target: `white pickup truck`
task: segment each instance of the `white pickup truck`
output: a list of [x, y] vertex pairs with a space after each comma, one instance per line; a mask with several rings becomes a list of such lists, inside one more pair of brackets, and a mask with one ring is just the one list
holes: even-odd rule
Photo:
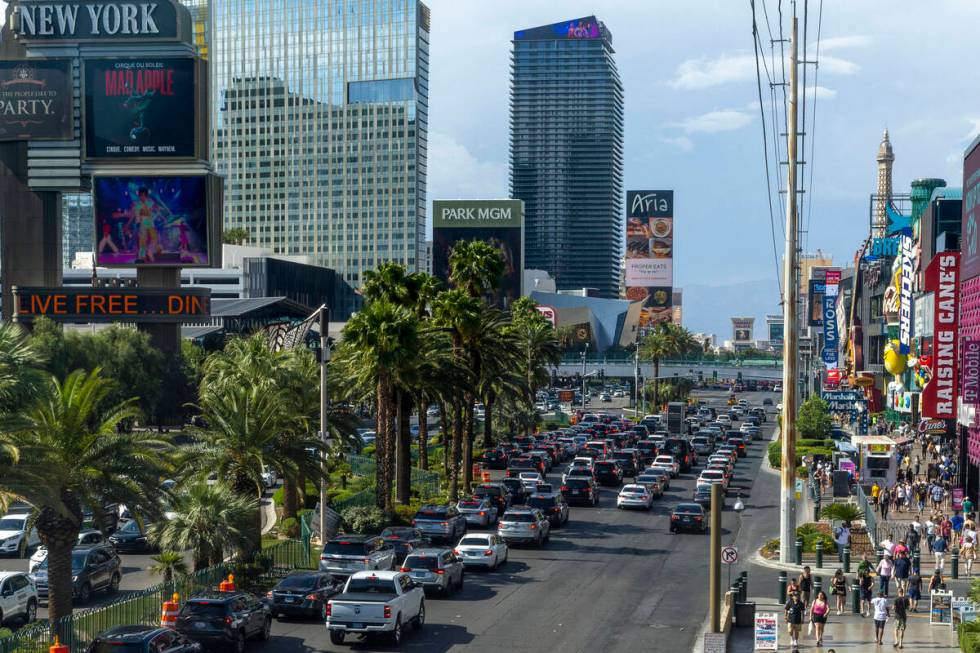
[[330, 599], [327, 605], [327, 617], [326, 624], [332, 644], [341, 645], [348, 633], [367, 635], [378, 633], [385, 634], [394, 645], [400, 644], [405, 623], [411, 622], [414, 629], [419, 630], [423, 627], [425, 618], [424, 591], [421, 585], [415, 583], [407, 573], [392, 571], [361, 571], [351, 575], [342, 593]]

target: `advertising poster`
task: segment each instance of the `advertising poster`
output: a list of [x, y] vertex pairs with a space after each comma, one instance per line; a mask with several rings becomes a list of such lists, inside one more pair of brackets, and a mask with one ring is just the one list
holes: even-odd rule
[[753, 338], [754, 318], [749, 318], [731, 318], [733, 330], [733, 339], [735, 343], [745, 343], [750, 342]]
[[948, 591], [932, 591], [930, 597], [930, 625], [950, 625], [952, 622], [952, 592]]
[[778, 650], [778, 618], [777, 613], [763, 613], [761, 612], [756, 614], [755, 618], [754, 633], [754, 646], [755, 650], [767, 650], [774, 651]]
[[56, 139], [73, 139], [73, 102], [71, 61], [66, 59], [32, 59], [18, 61], [10, 60], [0, 61], [0, 141]]
[[975, 406], [980, 405], [980, 339], [972, 338], [962, 338], [963, 358], [961, 367], [962, 383], [962, 397], [964, 405]]
[[96, 265], [101, 266], [210, 266], [208, 181], [206, 175], [167, 175], [163, 176], [93, 176], [93, 204], [96, 240]]
[[500, 307], [505, 309], [521, 295], [523, 267], [523, 204], [521, 200], [502, 199], [498, 200], [433, 200], [433, 230], [432, 265], [433, 275], [448, 284], [452, 249], [457, 242], [478, 240], [486, 242], [499, 250], [504, 262], [504, 271], [498, 288], [491, 299]]
[[907, 228], [902, 231], [901, 242], [901, 272], [899, 290], [899, 353], [905, 355], [909, 354], [911, 350], [913, 273], [915, 268], [915, 246], [911, 228]]
[[649, 190], [645, 191], [627, 191], [625, 276], [626, 298], [634, 302], [643, 302], [637, 332], [641, 335], [658, 323], [672, 321], [674, 232], [673, 225], [673, 190]]
[[971, 143], [967, 150], [963, 164], [962, 204], [961, 245], [960, 250], [962, 254], [962, 273], [964, 279], [970, 279], [980, 275], [980, 136]]
[[[838, 349], [839, 345], [837, 327], [838, 326], [836, 312], [836, 296], [832, 295], [828, 293], [823, 296], [823, 314], [824, 346], [822, 352], [822, 359], [828, 369], [835, 369], [838, 365]], [[828, 284], [828, 292], [832, 286]]]
[[582, 18], [524, 30], [514, 32], [514, 40], [586, 40], [597, 39], [601, 37], [598, 20], [593, 15]]
[[809, 326], [822, 326], [823, 300], [826, 289], [826, 282], [822, 279], [812, 279], [808, 281], [808, 322]]
[[89, 159], [168, 159], [193, 158], [197, 155], [196, 134], [195, 60], [188, 57], [147, 57], [139, 58], [88, 59], [84, 61], [84, 116], [85, 156]]
[[933, 352], [928, 365], [920, 365], [920, 373], [927, 379], [921, 394], [921, 413], [924, 417], [951, 420], [957, 418], [958, 378], [959, 353], [957, 347], [959, 307], [959, 252], [949, 251], [937, 254], [926, 268], [924, 281], [925, 291], [934, 293], [933, 334]]

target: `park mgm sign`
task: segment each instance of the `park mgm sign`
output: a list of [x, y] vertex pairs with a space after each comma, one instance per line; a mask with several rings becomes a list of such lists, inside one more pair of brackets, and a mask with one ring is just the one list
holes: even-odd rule
[[[186, 267], [213, 267], [220, 264], [221, 183], [211, 170], [207, 146], [209, 105], [206, 62], [197, 54], [190, 11], [175, 0], [120, 1], [106, 0], [9, 0], [0, 47], [0, 163], [9, 174], [0, 174], [0, 212], [3, 235], [2, 272], [4, 317], [28, 323], [41, 314], [65, 322], [121, 321], [140, 324], [164, 350], [179, 346], [179, 323], [207, 320], [211, 309], [208, 293], [180, 289], [180, 269]], [[59, 287], [62, 278], [60, 192], [93, 191], [95, 238], [92, 247], [96, 266], [136, 268], [138, 288], [129, 291], [75, 291]]]

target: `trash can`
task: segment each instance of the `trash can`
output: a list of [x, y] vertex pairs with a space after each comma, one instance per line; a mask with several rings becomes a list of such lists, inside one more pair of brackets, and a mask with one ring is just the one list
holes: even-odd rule
[[753, 627], [756, 607], [755, 602], [736, 602], [735, 607], [735, 627]]

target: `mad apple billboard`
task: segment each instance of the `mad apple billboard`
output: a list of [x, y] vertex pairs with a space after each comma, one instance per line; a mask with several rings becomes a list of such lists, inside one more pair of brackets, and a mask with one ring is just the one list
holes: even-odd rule
[[457, 242], [479, 240], [490, 244], [499, 250], [504, 263], [504, 271], [498, 288], [493, 294], [493, 300], [499, 307], [506, 308], [521, 295], [523, 268], [523, 201], [511, 199], [493, 200], [433, 200], [433, 231], [432, 264], [433, 275], [448, 283], [452, 250]]
[[210, 208], [214, 202], [207, 175], [157, 175], [151, 176], [93, 176], [93, 202], [96, 239], [96, 265], [105, 267], [122, 266], [167, 266], [206, 267], [212, 264], [210, 253], [213, 231], [210, 227]]
[[135, 58], [90, 59], [84, 61], [84, 115], [85, 155], [87, 159], [189, 159], [197, 157], [197, 128], [196, 61], [188, 57], [143, 57]]
[[638, 335], [642, 335], [647, 329], [658, 323], [672, 321], [673, 271], [673, 248], [674, 242], [673, 219], [673, 190], [649, 190], [645, 191], [627, 191], [625, 275], [626, 297], [629, 301], [643, 302], [638, 325]]

